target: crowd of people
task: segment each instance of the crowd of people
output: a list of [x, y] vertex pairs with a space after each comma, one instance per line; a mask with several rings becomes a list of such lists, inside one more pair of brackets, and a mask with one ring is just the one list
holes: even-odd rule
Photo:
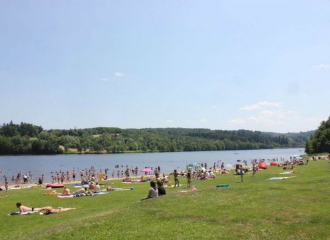
[[[67, 171], [52, 172], [52, 183], [61, 183], [75, 181], [80, 181], [83, 186], [76, 191], [71, 193], [69, 188], [64, 187], [63, 192], [58, 195], [63, 196], [73, 196], [77, 197], [82, 196], [91, 196], [94, 194], [100, 193], [100, 185], [97, 180], [106, 180], [109, 169], [107, 169], [103, 172], [101, 168], [98, 172], [93, 166], [90, 168], [81, 170], [77, 173], [74, 168], [71, 173]], [[215, 175], [214, 172], [218, 171], [219, 174], [227, 174], [231, 169], [225, 169], [224, 162], [217, 162], [207, 169], [207, 163], [202, 163], [197, 167], [191, 167], [184, 171], [179, 172], [176, 168], [172, 173], [168, 174], [173, 176], [174, 188], [180, 187], [180, 177], [186, 177], [186, 185], [189, 189], [193, 180], [200, 180], [215, 179]], [[166, 190], [163, 183], [168, 183], [167, 186], [173, 185], [165, 174], [161, 174], [159, 166], [151, 170], [152, 174], [153, 175], [146, 178], [144, 174], [139, 178], [141, 182], [150, 181], [150, 187], [147, 196], [141, 199], [141, 201], [166, 195]], [[64, 212], [76, 208], [53, 208], [49, 206], [43, 207], [31, 207], [25, 206], [21, 203], [17, 201], [16, 205], [20, 213], [35, 212], [39, 212], [46, 215], [54, 213]], [[252, 169], [253, 177], [260, 167], [259, 164], [267, 161], [264, 159], [257, 160], [255, 159], [251, 161], [252, 167], [247, 167], [247, 161], [243, 159], [242, 164], [239, 161], [234, 167], [234, 175], [241, 175], [241, 182], [243, 182], [243, 175]], [[268, 160], [269, 163], [280, 162], [279, 166], [283, 166], [283, 169], [293, 169], [295, 165], [308, 164], [309, 159], [302, 160], [293, 158], [289, 160], [280, 159], [280, 161], [277, 159]], [[121, 175], [118, 169], [117, 177], [123, 177], [123, 181], [132, 181], [131, 177], [136, 177], [138, 174], [138, 169], [137, 167], [129, 169], [126, 165], [126, 170], [121, 172]], [[33, 176], [29, 173], [25, 174], [18, 173], [16, 178], [12, 178], [15, 183], [19, 183], [22, 181], [24, 185]], [[8, 177], [4, 176], [5, 181], [5, 185], [6, 195], [8, 195], [8, 186], [9, 184]], [[44, 179], [44, 174], [39, 179], [39, 184], [42, 184]], [[80, 180], [75, 177], [79, 174], [80, 176]]]
[[[74, 194], [75, 196], [88, 195], [100, 192], [100, 186], [97, 181], [108, 180], [109, 168], [96, 170], [94, 166], [76, 171], [74, 168], [72, 171], [57, 171], [51, 172], [51, 182], [65, 184], [63, 183], [79, 182], [83, 185], [88, 184], [88, 187], [83, 187], [71, 194], [69, 188], [64, 188], [62, 196], [68, 196]], [[140, 173], [140, 178], [136, 178], [139, 174], [139, 168], [120, 165], [115, 165], [115, 170], [113, 170], [111, 175], [112, 179], [122, 178], [124, 182], [130, 182], [134, 181], [145, 182], [150, 182], [150, 187], [148, 195], [145, 199], [152, 198], [156, 196], [167, 195], [163, 185], [169, 181], [165, 173], [161, 173], [161, 169], [160, 166], [154, 167], [145, 167]], [[205, 162], [200, 163], [193, 167], [187, 167], [186, 171], [179, 171], [176, 169], [168, 175], [173, 176], [173, 184], [175, 188], [180, 187], [180, 183], [179, 176], [185, 176], [187, 180], [186, 185], [190, 188], [192, 180], [202, 180], [213, 179], [216, 177], [214, 172], [218, 172], [220, 174], [228, 174], [231, 169], [228, 169], [223, 161], [219, 160], [209, 165]], [[279, 166], [283, 166], [283, 169], [293, 169], [295, 165], [308, 164], [310, 159], [300, 160], [293, 158], [286, 160], [283, 157], [278, 159], [261, 159], [257, 160], [255, 159], [251, 160], [252, 168], [248, 168], [248, 161], [244, 160], [234, 166], [234, 175], [241, 175], [241, 181], [243, 181], [243, 175], [252, 169], [253, 177], [258, 170], [260, 162], [278, 162]], [[18, 172], [16, 176], [12, 176], [11, 180], [16, 183], [16, 187], [21, 186], [18, 184], [25, 184], [32, 183], [32, 173], [30, 171], [23, 174], [22, 172]], [[7, 176], [4, 176], [4, 188], [0, 188], [0, 190], [5, 190], [5, 195], [8, 195], [9, 184], [9, 180]], [[38, 184], [40, 185], [44, 183], [45, 177], [43, 173], [38, 180]], [[154, 175], [156, 180], [152, 181], [150, 176]], [[317, 160], [317, 157], [314, 157], [310, 160]], [[172, 185], [171, 181], [168, 185]], [[141, 172], [144, 170], [149, 170], [147, 171]]]

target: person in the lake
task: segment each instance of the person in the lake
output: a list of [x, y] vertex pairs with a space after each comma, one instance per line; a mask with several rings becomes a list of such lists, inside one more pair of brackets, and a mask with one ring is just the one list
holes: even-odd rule
[[142, 198], [141, 201], [146, 200], [152, 198], [158, 197], [158, 190], [156, 186], [156, 183], [153, 181], [151, 181], [150, 184], [150, 188], [148, 194], [149, 195], [145, 198]]

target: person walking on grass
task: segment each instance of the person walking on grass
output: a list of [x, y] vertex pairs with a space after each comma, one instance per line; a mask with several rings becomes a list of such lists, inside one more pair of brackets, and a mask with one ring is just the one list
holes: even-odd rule
[[178, 175], [179, 175], [177, 171], [178, 170], [174, 170], [174, 174], [173, 172], [175, 184], [174, 187], [179, 187], [179, 182]]
[[241, 178], [241, 182], [243, 182], [243, 173], [244, 175], [243, 167], [241, 164], [239, 167]]

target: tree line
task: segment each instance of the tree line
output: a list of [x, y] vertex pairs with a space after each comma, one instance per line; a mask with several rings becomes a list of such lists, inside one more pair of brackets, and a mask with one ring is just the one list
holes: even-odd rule
[[[134, 129], [123, 129], [112, 127], [102, 127], [79, 129], [60, 130], [58, 129], [46, 130], [39, 126], [27, 123], [15, 124], [11, 122], [0, 127], [0, 155], [29, 154], [59, 154], [72, 152], [73, 150], [78, 153], [112, 153], [135, 152], [166, 152], [189, 151], [243, 150], [254, 149], [266, 149], [286, 147], [301, 147], [304, 145], [296, 142], [292, 136], [290, 137], [284, 134], [266, 133], [258, 131], [240, 130], [233, 131], [221, 130], [178, 128], [156, 128]], [[303, 135], [298, 133], [294, 136]]]
[[306, 142], [305, 147], [305, 151], [307, 154], [326, 153], [330, 153], [330, 116], [327, 121], [322, 121], [320, 125], [314, 134], [310, 136], [310, 137]]

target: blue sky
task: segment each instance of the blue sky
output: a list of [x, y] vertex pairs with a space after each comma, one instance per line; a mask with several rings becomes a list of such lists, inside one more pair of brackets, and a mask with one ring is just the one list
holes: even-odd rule
[[242, 1], [156, 1], [111, 1], [46, 1], [13, 1], [1, 0], [0, 5], [0, 124], [12, 121], [16, 123], [25, 122], [41, 126], [46, 129], [60, 129], [102, 127], [138, 128], [175, 127], [232, 130], [242, 129], [278, 132], [296, 132], [316, 129], [322, 120], [326, 120], [330, 115], [329, 93], [330, 89], [330, 0], [302, 1]]

